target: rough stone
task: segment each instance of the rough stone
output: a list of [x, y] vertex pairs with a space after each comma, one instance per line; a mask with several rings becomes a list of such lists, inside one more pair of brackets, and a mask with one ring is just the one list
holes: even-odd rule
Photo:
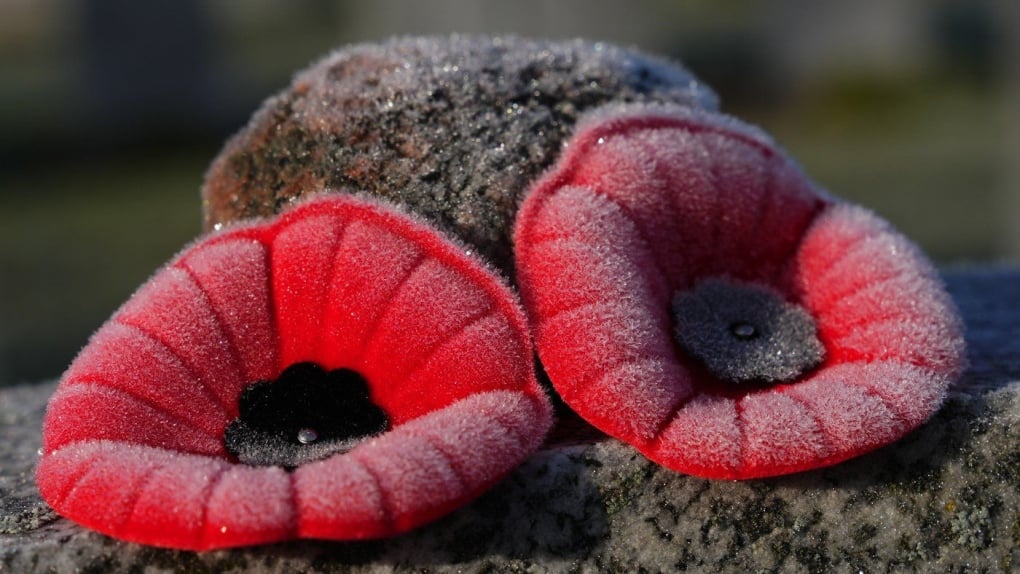
[[679, 64], [606, 44], [583, 42], [544, 42], [511, 37], [455, 37], [405, 38], [378, 44], [355, 45], [335, 51], [296, 76], [291, 86], [264, 103], [245, 128], [229, 140], [206, 174], [203, 193], [206, 230], [241, 219], [273, 214], [303, 195], [324, 190], [344, 191], [383, 198], [419, 215], [472, 246], [507, 275], [512, 275], [510, 225], [524, 191], [554, 161], [580, 115], [603, 104], [628, 102], [667, 103], [715, 109], [716, 95]]
[[772, 479], [737, 482], [703, 480], [661, 469], [624, 444], [606, 439], [549, 445], [471, 505], [407, 535], [387, 540], [353, 543], [306, 541], [207, 553], [169, 551], [120, 542], [85, 530], [56, 515], [39, 499], [32, 480], [44, 405], [55, 383], [0, 388], [0, 572], [431, 572], [435, 573], [580, 572], [1016, 572], [1020, 563], [1020, 269], [981, 269], [953, 270], [945, 278], [967, 324], [971, 366], [938, 414], [902, 441], [835, 467]]

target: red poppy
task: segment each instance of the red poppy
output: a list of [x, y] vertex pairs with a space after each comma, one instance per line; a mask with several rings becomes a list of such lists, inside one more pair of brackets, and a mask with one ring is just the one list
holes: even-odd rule
[[719, 114], [670, 108], [639, 108], [605, 113], [582, 124], [557, 165], [529, 191], [515, 226], [515, 243], [518, 280], [544, 368], [565, 402], [599, 429], [633, 444], [650, 458], [674, 470], [711, 478], [749, 478], [782, 474], [833, 464], [894, 441], [927, 419], [939, 407], [948, 385], [960, 373], [963, 354], [960, 320], [933, 269], [917, 249], [876, 216], [820, 192], [762, 132]]
[[550, 406], [534, 377], [532, 352], [525, 317], [511, 291], [489, 269], [428, 227], [379, 204], [337, 195], [306, 202], [273, 220], [217, 233], [190, 247], [144, 285], [93, 337], [65, 374], [48, 407], [37, 479], [42, 496], [61, 514], [88, 527], [125, 540], [182, 549], [209, 549], [298, 538], [359, 539], [393, 535], [421, 525], [467, 502], [510, 471], [540, 444], [550, 424]]

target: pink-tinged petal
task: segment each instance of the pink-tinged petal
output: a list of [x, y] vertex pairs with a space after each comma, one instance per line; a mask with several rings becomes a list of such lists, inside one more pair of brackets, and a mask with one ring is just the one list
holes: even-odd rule
[[558, 194], [550, 196], [540, 210], [534, 210], [533, 225], [516, 237], [518, 259], [526, 258], [530, 264], [518, 266], [522, 284], [541, 283], [543, 289], [524, 292], [531, 314], [550, 316], [577, 308], [591, 302], [616, 301], [633, 306], [666, 296], [670, 293], [664, 280], [654, 282], [656, 263], [653, 254], [629, 215], [609, 199], [587, 187], [565, 187]]
[[788, 255], [797, 241], [788, 232], [764, 237], [757, 233], [761, 211], [784, 209], [799, 215], [815, 213], [821, 202], [817, 196], [797, 192], [777, 200], [773, 184], [785, 179], [786, 164], [758, 134], [717, 122], [715, 115], [663, 113], [659, 115], [625, 117], [583, 127], [552, 172], [528, 194], [515, 229], [518, 280], [534, 327], [539, 354], [554, 385], [569, 405], [602, 430], [641, 446], [648, 443], [668, 424], [676, 409], [695, 392], [692, 376], [677, 358], [669, 312], [671, 295], [701, 276], [726, 270], [735, 277], [755, 277], [775, 274], [783, 261], [757, 262], [761, 270], [745, 264], [745, 260], [765, 254]]
[[96, 384], [79, 383], [59, 386], [51, 399], [47, 409], [47, 420], [52, 421], [45, 425], [43, 448], [46, 453], [80, 441], [97, 440], [108, 440], [162, 447], [182, 452], [220, 456], [225, 455], [221, 436], [207, 432], [188, 423], [184, 418], [122, 390]]
[[[773, 237], [761, 236], [757, 225], [763, 201], [767, 200], [766, 194], [771, 167], [771, 154], [756, 145], [736, 139], [728, 134], [706, 133], [697, 139], [706, 157], [711, 158], [708, 167], [709, 177], [716, 191], [716, 212], [710, 221], [713, 225], [710, 235], [706, 239], [712, 243], [705, 252], [711, 254], [708, 260], [707, 273], [716, 274], [726, 273], [747, 278], [743, 273], [755, 270], [761, 256], [748, 260], [749, 250], [772, 245]], [[665, 138], [661, 145], [668, 146], [670, 141]], [[673, 155], [682, 155], [674, 147]]]
[[[719, 245], [719, 220], [723, 210], [718, 178], [715, 174], [701, 134], [675, 129], [657, 133], [658, 140], [671, 135], [672, 144], [661, 147], [662, 156], [655, 165], [663, 192], [657, 199], [654, 195], [645, 199], [645, 213], [658, 214], [657, 220], [670, 220], [670, 226], [661, 226], [658, 221], [648, 220], [650, 244], [659, 259], [672, 289], [679, 285], [689, 285], [716, 266], [716, 252]], [[627, 194], [622, 201], [633, 202], [639, 195]], [[669, 153], [681, 148], [689, 149], [692, 153]]]
[[169, 266], [139, 289], [114, 317], [112, 321], [137, 328], [161, 342], [174, 354], [182, 360], [195, 375], [198, 382], [217, 396], [222, 405], [230, 405], [245, 382], [240, 368], [238, 352], [233, 346], [208, 298], [185, 270]]
[[102, 453], [98, 452], [103, 444], [113, 444], [103, 441], [90, 441], [76, 444], [63, 450], [45, 452], [38, 463], [37, 472], [37, 486], [43, 499], [53, 507], [67, 508], [65, 500], [79, 480], [83, 478], [92, 466], [102, 462], [103, 457]]
[[[208, 388], [198, 384], [194, 375], [176, 356], [160, 343], [136, 328], [112, 322], [105, 325], [94, 335], [90, 344], [91, 352], [81, 354], [70, 366], [64, 376], [66, 388], [81, 384], [96, 384], [118, 390], [138, 398], [160, 410], [172, 413], [183, 421], [196, 428], [218, 436], [229, 421], [230, 415]], [[151, 372], [160, 372], [160, 385], [152, 385]]]
[[39, 486], [42, 496], [47, 500], [56, 502], [68, 512], [81, 517], [78, 521], [84, 525], [128, 540], [166, 547], [205, 549], [200, 534], [204, 523], [205, 507], [211, 484], [230, 466], [228, 462], [205, 456], [182, 454], [163, 449], [106, 441], [91, 441], [72, 445], [46, 456], [40, 461]]
[[402, 532], [439, 516], [475, 497], [514, 468], [518, 462], [538, 447], [544, 435], [534, 433], [535, 421], [547, 426], [551, 421], [551, 411], [543, 396], [518, 392], [494, 391], [472, 395], [445, 408], [420, 417], [374, 440], [365, 443], [350, 453], [375, 479], [383, 499], [382, 506], [394, 532]]
[[831, 344], [839, 349], [832, 357], [849, 362], [876, 361], [900, 361], [940, 371], [958, 372], [960, 361], [957, 342], [958, 332], [954, 327], [946, 325], [933, 325], [932, 320], [921, 317], [893, 317], [882, 321], [863, 324], [843, 334], [830, 333]]
[[[777, 155], [773, 160], [769, 187], [760, 210], [756, 233], [749, 240], [747, 260], [752, 268], [757, 268], [756, 277], [748, 276], [749, 279], [760, 279], [767, 283], [785, 279], [782, 274], [795, 264], [795, 254], [801, 247], [801, 240], [806, 231], [820, 213], [827, 209], [829, 200], [818, 197], [818, 192], [795, 164]], [[780, 287], [797, 294], [785, 281]]]
[[743, 465], [743, 433], [738, 414], [736, 401], [728, 397], [709, 394], [701, 394], [684, 404], [651, 447], [645, 453], [652, 459], [667, 467], [700, 476], [714, 478], [737, 478]]
[[739, 404], [733, 398], [703, 393], [683, 405], [655, 442], [641, 450], [650, 458], [673, 469], [709, 478], [736, 479], [784, 474], [836, 463], [868, 452], [898, 439], [910, 429], [926, 419], [942, 400], [941, 389], [945, 381], [937, 381], [932, 374], [903, 363], [843, 363], [822, 370], [801, 382], [783, 387], [776, 393], [755, 393]]
[[128, 540], [165, 547], [203, 550], [217, 547], [223, 544], [212, 544], [203, 538], [208, 502], [213, 488], [231, 465], [227, 461], [208, 457], [181, 454], [163, 450], [148, 449], [138, 452], [142, 447], [127, 447], [121, 443], [106, 446], [118, 452], [118, 456], [134, 458], [149, 457], [161, 457], [161, 465], [151, 474], [147, 483], [138, 493], [132, 514], [124, 528], [118, 535]]
[[564, 187], [563, 193], [548, 197], [549, 211], [534, 210], [534, 229], [517, 235], [517, 260], [528, 262], [517, 267], [523, 294], [530, 310], [539, 350], [556, 349], [557, 360], [542, 360], [563, 398], [584, 401], [602, 414], [596, 416], [610, 426], [625, 428], [636, 437], [651, 438], [665, 417], [690, 391], [672, 358], [674, 353], [669, 330], [668, 306], [663, 308], [649, 304], [668, 295], [664, 280], [654, 281], [657, 263], [629, 217], [615, 204], [586, 187]]
[[[838, 206], [821, 215], [806, 235], [797, 257], [796, 283], [804, 304], [817, 318], [821, 338], [831, 350], [831, 361], [900, 361], [947, 374], [949, 378], [957, 377], [963, 361], [964, 347], [961, 324], [954, 306], [929, 263], [913, 245], [884, 222], [866, 210], [850, 206]], [[831, 245], [841, 246], [842, 254], [833, 254]]]
[[860, 384], [862, 376], [860, 365], [852, 364], [841, 364], [821, 371], [807, 380], [787, 388], [784, 393], [800, 402], [814, 416], [834, 454], [841, 459], [855, 456], [896, 440], [904, 431], [904, 420], [887, 406], [879, 396]]
[[[294, 523], [289, 476], [280, 469], [258, 469], [239, 467], [215, 458], [183, 454], [163, 449], [96, 440], [68, 447], [41, 461], [40, 471], [47, 478], [39, 484], [44, 497], [59, 499], [61, 505], [80, 516], [82, 525], [131, 541], [167, 547], [189, 548], [199, 550], [253, 544], [286, 538]], [[53, 494], [53, 490], [64, 490], [62, 495]]]
[[[251, 238], [234, 236], [222, 241], [212, 241], [188, 251], [177, 264], [187, 270], [208, 298], [225, 330], [230, 343], [239, 355], [244, 381], [266, 379], [275, 375], [277, 368], [277, 342], [270, 295], [269, 251], [265, 245]], [[231, 273], [224, 273], [223, 269], [230, 269]]]
[[820, 425], [811, 412], [800, 402], [779, 392], [762, 392], [746, 395], [737, 406], [744, 440], [742, 449], [743, 465], [740, 475], [756, 477], [783, 474], [811, 467], [832, 455], [831, 448]]
[[[563, 400], [596, 427], [635, 446], [651, 458], [671, 468], [712, 478], [749, 478], [794, 472], [838, 462], [897, 439], [937, 410], [946, 385], [959, 374], [964, 359], [959, 320], [933, 269], [913, 245], [867, 211], [844, 205], [817, 189], [767, 136], [732, 119], [709, 112], [636, 106], [598, 115], [581, 124], [558, 163], [526, 196], [515, 226], [517, 276], [543, 366]], [[859, 424], [871, 425], [869, 432], [856, 432]]]
[[476, 394], [461, 400], [446, 413], [421, 418], [409, 431], [425, 436], [435, 448], [442, 452], [468, 490], [477, 493], [512, 470], [514, 460], [520, 460], [540, 446], [542, 438], [536, 436], [533, 430], [534, 420], [547, 421], [550, 416], [549, 405], [540, 397], [508, 391], [491, 391]]
[[348, 455], [323, 460], [297, 468], [294, 481], [301, 535], [322, 538], [351, 539], [373, 538], [404, 531], [437, 517], [473, 498], [506, 474], [541, 443], [542, 435], [535, 433], [535, 421], [547, 426], [550, 421], [550, 408], [544, 397], [511, 391], [494, 391], [474, 394], [446, 408], [429, 413], [359, 446]]
[[[580, 215], [590, 221], [586, 235], [575, 232], [560, 235], [571, 240], [584, 242], [601, 236], [611, 229], [618, 240], [651, 244], [661, 237], [670, 237], [671, 241], [654, 249], [642, 245], [671, 280], [682, 281], [689, 276], [691, 269], [699, 267], [704, 263], [708, 249], [697, 247], [699, 243], [708, 244], [711, 231], [712, 215], [717, 211], [718, 197], [707, 168], [683, 157], [667, 158], [668, 149], [657, 145], [656, 131], [647, 131], [637, 137], [609, 136], [587, 150], [587, 154], [578, 158], [570, 179], [561, 191], [549, 197], [541, 218], [533, 226], [564, 230], [564, 221], [572, 227], [579, 224], [571, 219]], [[664, 209], [663, 202], [672, 196], [665, 171], [674, 169], [684, 173], [687, 196], [682, 204]], [[684, 219], [677, 217], [676, 210], [698, 213], [703, 217], [690, 219], [695, 225], [681, 225]], [[613, 214], [617, 221], [607, 221], [602, 212]], [[572, 203], [583, 209], [571, 209]], [[687, 246], [686, 250], [678, 248], [681, 244]]]
[[432, 229], [386, 206], [343, 195], [311, 200], [270, 221], [233, 228], [196, 243], [146, 283], [94, 337], [68, 370], [50, 402], [44, 424], [44, 450], [37, 477], [42, 495], [59, 513], [94, 529], [125, 540], [176, 548], [204, 550], [307, 537], [344, 540], [388, 536], [417, 527], [467, 502], [511, 470], [541, 443], [551, 423], [551, 406], [536, 380], [526, 319], [508, 286], [484, 265]]
[[651, 318], [646, 314], [617, 306], [617, 302], [608, 302], [558, 314], [537, 328], [536, 341], [540, 348], [556, 348], [555, 361], [544, 361], [548, 375], [565, 401], [606, 432], [620, 432], [637, 442], [650, 439], [677, 405], [691, 394], [692, 386], [682, 366], [675, 361], [673, 347], [668, 337], [669, 330], [664, 318]]
[[369, 539], [392, 534], [392, 524], [388, 510], [384, 505], [385, 498], [375, 477], [359, 462], [352, 456], [336, 456], [305, 465], [294, 471], [295, 501], [299, 518], [299, 536], [317, 538]]
[[203, 544], [210, 548], [249, 545], [283, 540], [293, 537], [297, 522], [296, 518], [292, 483], [289, 474], [281, 468], [275, 467], [253, 468], [242, 465], [235, 465], [225, 470], [213, 486], [207, 500]]
[[[121, 460], [121, 453], [101, 447], [110, 443], [94, 442], [68, 447], [42, 463], [44, 469], [54, 468], [54, 472], [49, 474], [48, 481], [39, 483], [43, 496], [54, 496], [62, 507], [72, 509], [84, 519], [84, 525], [101, 531], [116, 533], [124, 531], [139, 497], [139, 492], [148, 485], [155, 470], [159, 468], [159, 457], [137, 456], [127, 460]], [[60, 494], [51, 494], [52, 490], [62, 491]], [[110, 484], [116, 484], [117, 488], [111, 489]]]
[[[680, 111], [657, 113], [653, 110], [642, 117], [625, 117], [582, 127], [554, 172], [535, 188], [533, 194], [558, 196], [562, 190], [549, 191], [550, 187], [586, 186], [611, 199], [630, 215], [673, 287], [689, 286], [696, 277], [721, 274], [742, 278], [771, 280], [796, 246], [802, 232], [824, 202], [798, 171], [762, 134], [722, 117], [702, 112]], [[526, 202], [523, 214], [530, 213]]]
[[949, 385], [953, 379], [948, 373], [933, 371], [904, 363], [892, 361], [878, 361], [861, 363], [847, 363], [844, 367], [848, 371], [843, 375], [848, 383], [857, 385], [880, 399], [886, 407], [890, 411], [903, 423], [902, 435], [926, 421], [941, 405]]
[[445, 455], [434, 447], [423, 437], [402, 432], [405, 427], [400, 427], [392, 433], [401, 433], [391, 440], [368, 443], [362, 448], [354, 451], [350, 454], [369, 471], [377, 482], [384, 499], [383, 506], [389, 519], [391, 532], [403, 532], [425, 522], [431, 521], [446, 513], [456, 504], [469, 498], [470, 494]]

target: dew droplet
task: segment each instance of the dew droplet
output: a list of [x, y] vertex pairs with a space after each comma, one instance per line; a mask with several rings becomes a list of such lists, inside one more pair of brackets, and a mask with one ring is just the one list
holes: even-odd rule
[[730, 330], [733, 335], [739, 339], [744, 340], [749, 340], [754, 338], [759, 334], [755, 326], [749, 323], [743, 322], [739, 322], [731, 326]]
[[303, 428], [299, 430], [297, 437], [299, 442], [306, 445], [315, 442], [318, 438], [318, 433], [314, 429], [310, 428]]

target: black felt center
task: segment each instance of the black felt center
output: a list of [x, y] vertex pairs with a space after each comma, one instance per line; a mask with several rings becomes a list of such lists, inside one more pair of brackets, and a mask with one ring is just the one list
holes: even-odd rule
[[703, 363], [713, 375], [725, 381], [736, 383], [775, 383], [792, 381], [821, 363], [826, 352], [818, 337], [814, 320], [804, 308], [786, 300], [777, 292], [764, 286], [722, 279], [707, 279], [692, 289], [674, 294], [672, 306], [676, 322], [675, 339], [682, 349]]
[[389, 421], [384, 412], [370, 400], [367, 382], [359, 373], [348, 369], [326, 371], [314, 363], [305, 362], [291, 365], [274, 381], [259, 381], [246, 388], [239, 398], [239, 417], [228, 425], [224, 438], [227, 451], [246, 464], [291, 468], [349, 450], [368, 437], [388, 430]]

